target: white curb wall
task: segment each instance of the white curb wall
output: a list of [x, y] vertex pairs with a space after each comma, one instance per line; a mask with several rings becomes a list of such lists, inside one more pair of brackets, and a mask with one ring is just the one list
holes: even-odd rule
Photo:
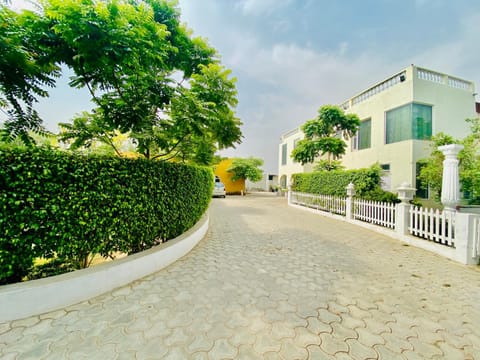
[[148, 250], [117, 260], [105, 263], [89, 268], [47, 278], [9, 285], [0, 286], [0, 323], [36, 315], [63, 308], [90, 299], [158, 271], [166, 267], [188, 253], [205, 235], [210, 222], [206, 213], [195, 226], [180, 236]]

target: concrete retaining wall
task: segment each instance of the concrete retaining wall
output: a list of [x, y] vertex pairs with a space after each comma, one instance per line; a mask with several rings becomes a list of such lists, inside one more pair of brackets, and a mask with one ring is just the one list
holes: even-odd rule
[[70, 305], [84, 301], [107, 292], [158, 271], [174, 262], [188, 253], [205, 235], [208, 229], [209, 221], [207, 214], [191, 229], [178, 237], [156, 247], [115, 261], [105, 263], [89, 268], [47, 278], [9, 285], [0, 286], [0, 323], [28, 317], [63, 308]]

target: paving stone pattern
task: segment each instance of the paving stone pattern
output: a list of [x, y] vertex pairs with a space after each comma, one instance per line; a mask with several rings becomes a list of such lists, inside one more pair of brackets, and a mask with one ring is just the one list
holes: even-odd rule
[[228, 197], [224, 199], [213, 199], [210, 211], [211, 226], [208, 235], [190, 254], [164, 270], [94, 299], [58, 311], [0, 325], [0, 359], [302, 359], [480, 359], [480, 272], [477, 267], [467, 267], [350, 224], [287, 207], [285, 198], [252, 194], [245, 197]]

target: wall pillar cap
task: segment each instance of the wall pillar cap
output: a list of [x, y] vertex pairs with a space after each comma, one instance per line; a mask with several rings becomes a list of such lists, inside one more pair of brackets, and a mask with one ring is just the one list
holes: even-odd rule
[[412, 187], [410, 183], [406, 182], [404, 182], [397, 188], [398, 194], [398, 198], [404, 203], [406, 203], [413, 199], [414, 193], [416, 189]]
[[353, 183], [351, 182], [346, 186], [347, 196], [354, 196], [355, 194], [355, 187]]
[[438, 149], [446, 156], [453, 156], [458, 154], [464, 147], [463, 145], [457, 144], [449, 144], [447, 145], [439, 146]]

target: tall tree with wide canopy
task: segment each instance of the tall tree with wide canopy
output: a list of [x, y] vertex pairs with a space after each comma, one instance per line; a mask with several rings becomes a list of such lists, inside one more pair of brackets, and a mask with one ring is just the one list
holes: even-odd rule
[[317, 118], [307, 121], [301, 128], [305, 135], [304, 139], [299, 141], [296, 146], [291, 155], [291, 157], [302, 164], [313, 162], [317, 157], [327, 154], [328, 163], [337, 158], [345, 153], [346, 145], [345, 141], [355, 135], [360, 124], [360, 120], [356, 114], [345, 114], [343, 110], [337, 106], [330, 105], [326, 105], [319, 108]]
[[62, 140], [73, 140], [74, 147], [87, 145], [94, 139], [109, 144], [108, 136], [119, 133], [128, 133], [138, 152], [147, 158], [195, 160], [211, 158], [216, 149], [231, 146], [241, 141], [240, 122], [235, 116], [236, 97], [235, 80], [218, 62], [216, 51], [200, 38], [192, 36], [190, 31], [180, 23], [180, 12], [175, 1], [158, 0], [42, 0], [43, 13], [38, 16], [38, 23], [48, 24], [39, 42], [50, 49], [50, 57], [57, 64], [64, 64], [75, 72], [69, 85], [88, 90], [96, 107], [90, 115], [84, 113], [71, 124], [63, 124]]
[[229, 172], [233, 174], [232, 181], [235, 181], [240, 179], [249, 180], [253, 182], [261, 181], [263, 174], [261, 167], [265, 162], [261, 159], [253, 157], [248, 158], [234, 158], [231, 165], [227, 170]]

